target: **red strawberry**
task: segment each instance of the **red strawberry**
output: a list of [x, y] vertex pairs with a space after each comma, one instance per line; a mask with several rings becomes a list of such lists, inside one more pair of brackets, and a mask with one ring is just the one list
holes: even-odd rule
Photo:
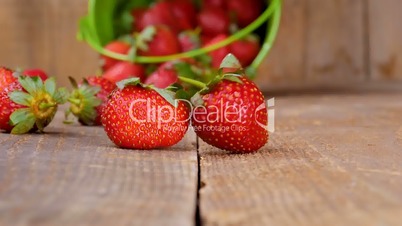
[[134, 19], [133, 24], [133, 30], [136, 31], [141, 31], [142, 29], [140, 27], [140, 21], [141, 21], [144, 14], [146, 13], [147, 9], [145, 8], [134, 8], [131, 13]]
[[177, 23], [180, 30], [188, 30], [193, 29], [196, 25], [196, 10], [194, 6], [191, 2], [192, 1], [182, 0], [174, 0], [169, 2], [170, 8]]
[[59, 104], [64, 103], [67, 93], [65, 89], [56, 90], [55, 80], [53, 78], [47, 79], [44, 84], [42, 80], [37, 77], [20, 76], [16, 82], [10, 84], [0, 92], [0, 129], [15, 134], [21, 134], [38, 130], [42, 132], [45, 127], [51, 122], [57, 110]]
[[69, 78], [74, 88], [68, 100], [72, 104], [67, 112], [68, 117], [69, 112], [73, 113], [78, 119], [81, 124], [86, 125], [101, 125], [101, 115], [108, 98], [108, 95], [116, 88], [115, 84], [104, 78], [96, 76], [86, 77], [82, 83], [78, 85], [73, 78]]
[[42, 81], [44, 81], [48, 79], [48, 77], [46, 73], [47, 72], [45, 72], [41, 69], [27, 69], [23, 71], [22, 74], [28, 76], [32, 77], [36, 76], [40, 77]]
[[199, 35], [197, 32], [191, 31], [184, 31], [179, 34], [178, 38], [182, 52], [185, 52], [196, 49], [200, 47], [201, 43]]
[[[124, 42], [120, 41], [112, 41], [104, 47], [105, 49], [115, 53], [124, 54], [128, 54], [128, 53], [131, 48], [132, 47], [128, 44]], [[107, 71], [108, 70], [120, 61], [118, 60], [107, 56], [101, 55], [102, 63], [103, 63], [102, 67], [103, 71]]]
[[210, 36], [214, 36], [220, 34], [227, 34], [229, 31], [230, 20], [229, 17], [223, 9], [209, 7], [211, 8], [206, 8], [201, 11], [198, 15], [197, 19], [200, 27], [202, 31], [202, 33]]
[[189, 109], [183, 102], [179, 102], [175, 108], [171, 103], [172, 98], [170, 102], [154, 89], [143, 87], [138, 84], [138, 79], [127, 80], [126, 82], [112, 93], [102, 115], [102, 123], [109, 138], [118, 146], [123, 148], [140, 149], [148, 149], [163, 148], [171, 146], [179, 142], [184, 136], [188, 128]]
[[204, 8], [211, 7], [215, 7], [223, 9], [227, 8], [226, 7], [226, 1], [224, 0], [203, 0], [203, 6]]
[[246, 67], [250, 65], [258, 54], [260, 50], [260, 45], [258, 39], [254, 36], [249, 36], [244, 39], [233, 42], [230, 46], [230, 50], [232, 54], [236, 56], [240, 62], [242, 66]]
[[119, 62], [113, 66], [103, 73], [102, 77], [110, 81], [111, 82], [115, 83], [128, 78], [133, 77], [138, 77], [142, 79], [144, 78], [145, 74], [145, 70], [143, 66], [141, 65], [128, 62]]
[[137, 40], [139, 47], [139, 55], [146, 56], [161, 56], [174, 54], [180, 52], [180, 45], [177, 37], [168, 27], [164, 26], [150, 26], [142, 32], [139, 36]]
[[139, 31], [141, 31], [147, 27], [149, 26], [158, 25], [164, 25], [168, 27], [175, 32], [177, 32], [180, 30], [178, 26], [178, 21], [176, 20], [174, 15], [171, 9], [170, 3], [162, 1], [155, 4], [139, 17], [139, 21], [137, 23], [136, 21], [136, 26]]
[[264, 96], [254, 83], [241, 74], [237, 76], [232, 73], [228, 74], [224, 74], [215, 84], [211, 84], [209, 88], [202, 91], [199, 99], [193, 98], [196, 106], [193, 112], [192, 123], [198, 136], [207, 143], [216, 147], [226, 150], [236, 152], [251, 152], [256, 151], [266, 144], [268, 140], [268, 133], [265, 127], [267, 126], [267, 112], [265, 108]]
[[[225, 46], [210, 52], [208, 54], [212, 59], [212, 67], [215, 68], [219, 68], [220, 65], [225, 56], [230, 53], [230, 48], [229, 46]], [[220, 34], [214, 38], [208, 43], [204, 46], [209, 46], [217, 43], [227, 38], [227, 35], [225, 34]]]
[[5, 88], [10, 84], [16, 81], [17, 81], [17, 79], [14, 75], [12, 70], [9, 69], [4, 67], [0, 67], [0, 91], [1, 91]]
[[256, 19], [260, 14], [263, 8], [263, 2], [260, 0], [228, 0], [227, 3], [227, 7], [229, 12], [233, 12], [235, 15], [237, 23], [240, 27], [244, 27], [248, 25]]
[[145, 80], [145, 84], [151, 85], [151, 84], [158, 88], [164, 89], [173, 84], [177, 81], [178, 77], [178, 75], [174, 67], [174, 64], [170, 62], [167, 62], [163, 64]]

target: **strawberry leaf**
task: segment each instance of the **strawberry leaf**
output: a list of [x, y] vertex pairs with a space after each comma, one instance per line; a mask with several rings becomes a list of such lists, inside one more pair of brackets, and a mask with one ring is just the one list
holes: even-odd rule
[[[28, 132], [32, 129], [34, 125], [36, 120], [34, 115], [32, 113], [26, 114], [24, 116], [24, 119], [20, 119], [20, 117], [23, 117], [23, 116], [20, 116], [24, 113], [19, 113], [16, 111], [10, 116], [10, 118], [14, 117], [14, 120], [20, 120], [15, 126], [12, 130], [11, 133], [14, 134], [24, 134]], [[18, 115], [16, 116], [12, 116], [12, 115], [17, 112]]]
[[238, 83], [242, 84], [243, 83], [240, 79], [238, 75], [237, 76], [233, 75], [229, 76], [225, 76], [223, 79]]
[[10, 93], [9, 94], [9, 98], [14, 102], [21, 105], [26, 106], [30, 106], [33, 99], [33, 96], [32, 96], [27, 93], [20, 91], [14, 91]]
[[64, 104], [66, 102], [69, 95], [69, 93], [66, 88], [62, 87], [63, 88], [60, 88], [56, 91], [52, 97], [53, 97], [55, 101], [59, 104]]
[[189, 64], [185, 62], [179, 62], [175, 64], [174, 65], [175, 70], [178, 74], [178, 76], [180, 76], [194, 79], [194, 78], [198, 77], [198, 74], [193, 70], [192, 65]]
[[203, 106], [204, 104], [204, 100], [202, 99], [202, 95], [198, 92], [194, 94], [191, 98], [191, 103], [195, 106]]
[[222, 61], [220, 68], [230, 68], [241, 69], [242, 67], [239, 61], [233, 54], [229, 53], [229, 54], [225, 56], [225, 57]]
[[120, 81], [116, 83], [117, 87], [121, 90], [128, 85], [138, 85], [140, 83], [140, 79], [137, 77], [133, 77], [131, 78], [130, 78]]
[[172, 105], [172, 106], [177, 107], [177, 101], [175, 101], [175, 93], [171, 91], [164, 89], [160, 89], [155, 87], [151, 88], [156, 91], [159, 94], [167, 101]]
[[48, 92], [52, 97], [55, 94], [56, 90], [56, 83], [54, 78], [52, 77], [53, 78], [48, 78], [45, 82], [45, 88], [46, 92]]
[[22, 122], [28, 118], [31, 117], [33, 117], [33, 115], [29, 108], [22, 108], [15, 110], [10, 116], [10, 124], [14, 126], [15, 125]]
[[28, 93], [32, 94], [36, 92], [37, 92], [38, 88], [35, 81], [34, 82], [33, 78], [26, 76], [20, 76], [19, 75], [18, 80], [21, 85]]
[[144, 51], [147, 51], [148, 49], [148, 45], [147, 43], [153, 40], [154, 35], [156, 34], [156, 30], [155, 26], [148, 26], [142, 31], [137, 36], [136, 42], [136, 46], [140, 49]]

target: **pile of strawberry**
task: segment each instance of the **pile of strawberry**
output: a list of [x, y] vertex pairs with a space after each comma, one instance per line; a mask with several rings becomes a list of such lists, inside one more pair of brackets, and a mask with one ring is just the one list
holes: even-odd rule
[[[45, 72], [36, 69], [20, 72], [16, 72], [4, 67], [0, 68], [0, 130], [17, 134], [42, 131], [52, 120], [60, 104], [70, 103], [66, 113], [66, 124], [71, 122], [69, 115], [74, 115], [82, 125], [103, 127], [110, 140], [119, 147], [133, 149], [153, 149], [170, 147], [182, 140], [189, 128], [193, 128], [197, 135], [207, 143], [221, 149], [240, 153], [257, 151], [268, 142], [267, 126], [268, 122], [264, 96], [254, 83], [248, 79], [243, 68], [249, 65], [260, 50], [259, 40], [253, 34], [243, 39], [196, 58], [183, 58], [159, 64], [136, 64], [131, 62], [121, 61], [102, 55], [102, 74], [98, 76], [88, 76], [79, 81], [69, 78], [73, 88], [69, 93], [65, 88], [56, 89], [54, 78], [48, 78]], [[169, 0], [157, 2], [146, 8], [136, 8], [132, 11], [133, 23], [133, 33], [123, 36], [104, 47], [113, 52], [133, 56], [161, 56], [174, 54], [213, 44], [227, 38], [230, 34], [254, 21], [259, 15], [263, 7], [262, 0], [204, 0], [199, 8], [189, 0]]]
[[[253, 22], [262, 12], [264, 6], [262, 0], [203, 0], [198, 6], [191, 0], [164, 0], [155, 2], [145, 7], [138, 7], [133, 9], [131, 13], [132, 21], [132, 30], [127, 34], [122, 34], [115, 40], [103, 47], [110, 52], [129, 56], [133, 58], [137, 56], [163, 56], [181, 53], [212, 45], [226, 39], [232, 34]], [[114, 83], [134, 75], [140, 78], [144, 84], [153, 84], [158, 87], [164, 88], [164, 84], [176, 81], [174, 76], [161, 76], [158, 69], [165, 67], [158, 64], [138, 64], [119, 61], [107, 56], [101, 56], [101, 63], [103, 76]], [[261, 47], [258, 35], [250, 34], [244, 38], [194, 59], [205, 68], [218, 69], [221, 62], [226, 55], [231, 53], [238, 58], [243, 67], [249, 66], [258, 54]]]
[[[34, 73], [31, 78], [29, 73], [18, 73], [5, 68], [0, 68], [0, 129], [15, 134], [21, 134], [29, 132], [42, 131], [51, 122], [59, 105], [69, 101], [70, 105], [66, 115], [73, 113], [82, 125], [103, 125], [107, 135], [116, 145], [123, 148], [138, 149], [152, 149], [169, 147], [176, 144], [183, 139], [190, 125], [199, 137], [209, 144], [228, 151], [244, 153], [256, 151], [266, 144], [268, 140], [267, 123], [267, 113], [263, 95], [254, 83], [247, 78], [238, 61], [233, 55], [229, 54], [223, 61], [220, 68], [213, 78], [206, 83], [187, 77], [178, 76], [180, 80], [164, 89], [142, 83], [139, 77], [134, 77], [123, 80], [115, 84], [102, 77], [91, 76], [84, 79], [79, 83], [71, 78], [74, 89], [69, 93], [63, 88], [57, 90], [54, 79], [46, 76], [39, 77], [39, 73]], [[176, 64], [182, 66], [190, 74], [195, 73], [191, 68], [186, 68], [187, 63], [180, 61]]]

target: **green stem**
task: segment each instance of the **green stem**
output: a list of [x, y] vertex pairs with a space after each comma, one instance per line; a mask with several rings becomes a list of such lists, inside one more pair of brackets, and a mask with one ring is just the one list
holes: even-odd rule
[[[134, 62], [141, 63], [158, 63], [177, 59], [182, 58], [188, 58], [197, 56], [220, 48], [229, 44], [246, 36], [262, 25], [271, 15], [280, 10], [281, 0], [272, 0], [270, 5], [255, 21], [226, 39], [222, 41], [212, 45], [198, 49], [182, 53], [171, 55], [166, 56], [150, 57], [137, 56]], [[84, 37], [92, 48], [93, 48], [102, 54], [119, 60], [128, 61], [134, 61], [129, 56], [116, 53], [107, 50], [102, 47], [99, 43], [95, 43], [91, 38], [85, 38], [85, 36], [92, 36], [90, 31], [86, 31]], [[265, 48], [269, 47], [268, 50], [269, 50], [276, 35], [272, 35], [270, 32], [270, 37], [271, 43], [268, 43]], [[255, 65], [259, 65], [257, 60]]]
[[192, 79], [180, 76], [178, 76], [179, 80], [181, 80], [181, 81], [186, 83], [197, 87], [201, 89], [203, 89], [207, 87], [207, 85], [205, 83]]
[[82, 104], [81, 103], [81, 101], [79, 99], [69, 98], [68, 101], [73, 104], [78, 105]]
[[57, 104], [51, 103], [45, 103], [43, 102], [39, 104], [39, 108], [40, 110], [44, 110], [49, 108], [57, 106]]
[[[275, 12], [272, 19], [269, 21], [268, 25], [266, 38], [262, 47], [259, 53], [249, 67], [252, 71], [256, 71], [259, 66], [264, 60], [267, 56], [270, 51], [277, 36], [279, 28], [281, 15], [281, 0], [278, 0], [278, 8]], [[255, 75], [255, 74], [249, 77], [251, 77], [251, 80]]]

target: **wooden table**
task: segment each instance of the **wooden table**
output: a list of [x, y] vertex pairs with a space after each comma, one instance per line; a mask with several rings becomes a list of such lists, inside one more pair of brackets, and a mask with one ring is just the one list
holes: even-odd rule
[[47, 133], [18, 136], [0, 134], [0, 226], [50, 225], [67, 226], [173, 225], [354, 225], [402, 225], [402, 92], [360, 92], [355, 93], [284, 96], [276, 98], [276, 131], [271, 136], [269, 144], [256, 154], [231, 154], [215, 149], [199, 140], [197, 149], [197, 138], [190, 132], [180, 144], [167, 150], [140, 151], [118, 149], [110, 142], [101, 128], [63, 125], [60, 116], [46, 129]]

